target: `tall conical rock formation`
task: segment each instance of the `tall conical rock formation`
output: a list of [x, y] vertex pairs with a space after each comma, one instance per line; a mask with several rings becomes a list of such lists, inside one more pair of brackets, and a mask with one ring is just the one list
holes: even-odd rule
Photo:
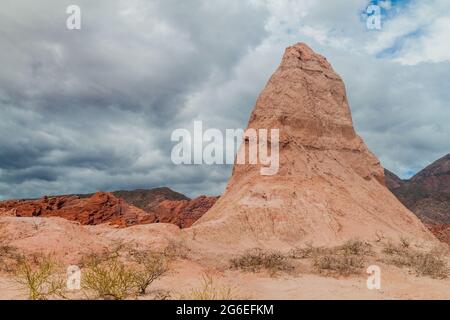
[[307, 243], [328, 245], [356, 238], [374, 240], [383, 237], [397, 239], [403, 236], [425, 241], [435, 239], [415, 216], [400, 203], [384, 185], [384, 173], [379, 161], [368, 149], [362, 140], [355, 132], [343, 82], [324, 57], [313, 52], [307, 45], [301, 43], [286, 49], [282, 62], [260, 95], [250, 118], [248, 129], [280, 129], [280, 167], [278, 173], [272, 176], [262, 176], [258, 165], [235, 165], [226, 191], [213, 208], [208, 211], [194, 226], [191, 231], [197, 240], [213, 241], [228, 246], [250, 247], [261, 246], [299, 245]]

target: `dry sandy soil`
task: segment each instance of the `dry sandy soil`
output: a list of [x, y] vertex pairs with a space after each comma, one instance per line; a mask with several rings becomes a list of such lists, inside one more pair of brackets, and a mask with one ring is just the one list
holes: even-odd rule
[[[195, 240], [173, 225], [144, 225], [121, 229], [108, 226], [85, 226], [59, 218], [28, 218], [0, 217], [0, 226], [3, 246], [7, 243], [21, 252], [50, 254], [61, 262], [63, 267], [73, 264], [78, 264], [86, 254], [93, 252], [101, 253], [103, 249], [112, 247], [118, 243], [126, 244], [124, 248], [138, 248], [142, 250], [160, 251], [168, 246], [176, 246], [180, 254], [171, 262], [169, 272], [151, 285], [148, 290], [148, 294], [140, 297], [130, 296], [129, 299], [155, 299], [155, 292], [170, 292], [170, 299], [194, 298], [191, 291], [201, 289], [204, 277], [211, 277], [214, 283], [213, 287], [219, 292], [229, 288], [232, 292], [230, 297], [234, 299], [450, 299], [450, 279], [434, 279], [428, 276], [417, 276], [412, 268], [400, 268], [380, 261], [380, 255], [370, 256], [357, 274], [347, 276], [325, 275], [317, 272], [311, 267], [312, 263], [309, 259], [289, 259], [293, 269], [272, 274], [264, 269], [258, 272], [244, 271], [231, 268], [230, 260], [237, 255], [218, 252], [216, 255], [196, 249]], [[27, 299], [27, 291], [17, 281], [13, 274], [3, 271], [0, 275], [0, 299]], [[364, 270], [373, 263], [381, 267], [381, 290], [369, 290], [366, 284], [368, 276]], [[379, 242], [370, 243], [375, 252], [379, 252], [389, 240], [384, 239]], [[71, 298], [82, 299], [86, 298], [82, 293], [76, 292], [71, 294]], [[410, 244], [424, 250], [428, 249], [424, 243]], [[449, 255], [445, 261], [450, 262]], [[62, 239], [73, 239], [66, 242]]]

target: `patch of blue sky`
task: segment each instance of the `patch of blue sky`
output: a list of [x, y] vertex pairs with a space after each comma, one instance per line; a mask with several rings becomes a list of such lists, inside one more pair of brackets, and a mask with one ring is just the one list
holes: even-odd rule
[[396, 54], [400, 52], [402, 48], [406, 41], [413, 38], [417, 38], [421, 36], [423, 32], [423, 28], [417, 27], [419, 28], [414, 31], [409, 33], [401, 37], [396, 40], [393, 46], [386, 48], [378, 53], [377, 53], [376, 57], [381, 59], [384, 58], [392, 58], [396, 56]]
[[413, 177], [415, 174], [416, 176], [417, 171], [411, 170], [412, 169], [408, 169], [404, 171], [402, 175], [401, 175], [403, 179], [409, 179]]

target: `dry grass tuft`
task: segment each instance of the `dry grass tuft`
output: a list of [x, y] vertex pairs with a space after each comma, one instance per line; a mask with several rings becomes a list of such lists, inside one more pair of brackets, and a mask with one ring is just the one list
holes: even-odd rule
[[352, 274], [358, 274], [362, 272], [367, 256], [372, 256], [374, 253], [370, 244], [357, 240], [351, 240], [340, 246], [330, 248], [320, 247], [314, 247], [310, 245], [304, 248], [299, 248], [291, 251], [290, 256], [295, 259], [312, 259], [313, 266], [316, 272], [327, 275], [340, 276], [348, 276]]
[[271, 275], [275, 275], [280, 272], [284, 272], [293, 270], [293, 266], [289, 262], [286, 256], [279, 252], [271, 251], [264, 251], [260, 249], [253, 249], [246, 252], [242, 255], [238, 257], [231, 259], [231, 267], [236, 269], [240, 269], [249, 272], [259, 272], [263, 270], [267, 270]]
[[416, 250], [407, 245], [403, 242], [399, 245], [395, 245], [391, 243], [386, 244], [382, 252], [386, 256], [381, 260], [388, 264], [394, 265], [398, 267], [405, 267], [413, 269], [418, 276], [428, 276], [437, 279], [443, 279], [448, 277], [450, 270], [444, 258], [442, 250], [432, 250], [428, 252], [424, 252]]
[[236, 292], [236, 290], [231, 287], [223, 285], [217, 285], [212, 276], [208, 275], [203, 275], [201, 283], [199, 287], [193, 289], [186, 294], [180, 296], [180, 300], [234, 300], [241, 299]]

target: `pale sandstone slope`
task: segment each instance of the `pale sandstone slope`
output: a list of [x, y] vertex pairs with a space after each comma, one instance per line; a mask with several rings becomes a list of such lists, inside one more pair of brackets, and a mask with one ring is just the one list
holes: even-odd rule
[[212, 241], [223, 248], [242, 248], [258, 246], [279, 248], [310, 243], [324, 245], [332, 245], [353, 238], [373, 240], [383, 237], [395, 239], [406, 237], [419, 241], [435, 241], [433, 237], [415, 216], [400, 203], [384, 185], [384, 173], [379, 161], [368, 149], [362, 140], [355, 132], [343, 82], [323, 56], [315, 53], [306, 45], [301, 43], [287, 48], [280, 66], [271, 78], [259, 97], [249, 122], [248, 128], [280, 128], [280, 171], [274, 176], [260, 176], [260, 167], [251, 165], [235, 165], [226, 191], [213, 208], [200, 219], [190, 231], [197, 241]]

